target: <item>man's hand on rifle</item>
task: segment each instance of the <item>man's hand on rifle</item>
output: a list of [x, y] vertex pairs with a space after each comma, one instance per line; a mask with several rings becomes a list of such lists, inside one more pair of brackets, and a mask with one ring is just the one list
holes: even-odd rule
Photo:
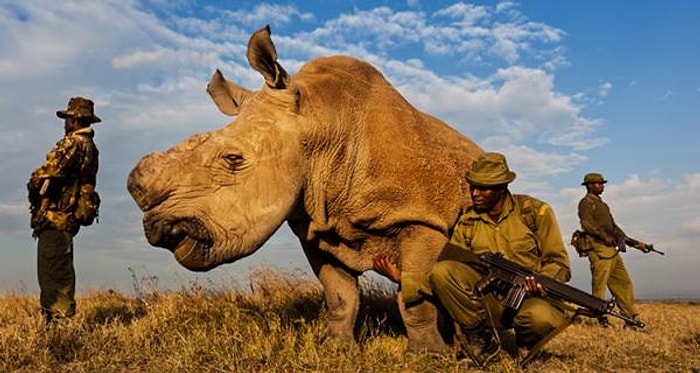
[[374, 270], [380, 274], [388, 278], [392, 281], [396, 283], [401, 283], [401, 272], [396, 264], [390, 261], [390, 259], [385, 255], [381, 255], [373, 259]]
[[[639, 250], [646, 254], [646, 253], [650, 253], [651, 251], [655, 251], [652, 245], [648, 244], [638, 240], [633, 239], [628, 237], [625, 241], [626, 244]], [[663, 255], [662, 253], [659, 254]]]
[[648, 251], [647, 245], [644, 243], [639, 241], [635, 244], [635, 248], [636, 248], [643, 252], [643, 253], [647, 253], [651, 251], [649, 249]]
[[547, 293], [543, 286], [537, 281], [536, 277], [532, 276], [525, 277], [526, 292], [529, 297], [546, 297]]

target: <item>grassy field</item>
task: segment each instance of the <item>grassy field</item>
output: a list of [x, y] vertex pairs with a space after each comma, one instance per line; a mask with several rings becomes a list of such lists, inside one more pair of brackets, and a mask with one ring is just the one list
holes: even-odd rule
[[[339, 344], [322, 340], [327, 318], [320, 288], [315, 280], [298, 274], [260, 271], [251, 276], [250, 283], [220, 286], [194, 284], [177, 292], [164, 293], [145, 289], [142, 283], [135, 285], [137, 296], [129, 296], [105, 290], [79, 298], [77, 317], [49, 328], [45, 327], [40, 317], [36, 297], [5, 295], [0, 297], [0, 371], [5, 372], [388, 372], [454, 372], [472, 369], [466, 360], [459, 360], [452, 354], [441, 356], [404, 354], [406, 339], [391, 290], [382, 283], [364, 283], [361, 313], [357, 329], [357, 343]], [[648, 332], [626, 331], [615, 318], [612, 328], [604, 329], [588, 322], [574, 324], [547, 345], [544, 352], [525, 371], [542, 372], [700, 372], [700, 304], [692, 302], [676, 303], [640, 303], [641, 318], [649, 324]], [[488, 367], [489, 372], [523, 372], [512, 359], [507, 358]]]

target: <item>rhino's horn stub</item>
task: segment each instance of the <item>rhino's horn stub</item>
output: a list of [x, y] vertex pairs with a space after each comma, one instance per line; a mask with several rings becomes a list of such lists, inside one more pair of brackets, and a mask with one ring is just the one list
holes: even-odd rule
[[287, 87], [287, 74], [283, 67], [277, 61], [277, 52], [270, 36], [271, 32], [269, 25], [266, 26], [254, 32], [249, 40], [247, 52], [247, 58], [250, 64], [254, 69], [262, 74], [268, 86], [279, 89]]

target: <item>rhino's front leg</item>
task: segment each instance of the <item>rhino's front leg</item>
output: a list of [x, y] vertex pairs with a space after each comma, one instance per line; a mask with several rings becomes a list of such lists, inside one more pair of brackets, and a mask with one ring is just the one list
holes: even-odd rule
[[300, 238], [300, 242], [313, 271], [322, 284], [329, 313], [328, 337], [348, 341], [354, 341], [354, 326], [359, 309], [360, 296], [356, 277], [337, 265], [337, 261], [330, 254], [319, 249], [318, 246], [306, 240], [308, 225], [308, 221], [298, 220], [300, 221], [290, 221], [290, 226], [296, 235]]
[[[439, 331], [438, 324], [438, 312], [435, 305], [427, 301], [423, 301], [419, 304], [406, 307], [399, 292], [398, 297], [399, 308], [408, 334], [407, 352], [446, 352], [448, 347]], [[435, 230], [420, 225], [404, 229], [401, 238], [401, 253], [402, 271], [408, 271], [416, 273], [427, 273], [432, 267], [445, 244], [447, 238]]]
[[346, 341], [354, 341], [354, 335], [353, 331], [359, 309], [360, 299], [357, 278], [343, 269], [328, 263], [322, 265], [318, 275], [323, 287], [329, 313], [328, 326], [328, 330], [329, 336]]
[[331, 255], [317, 249], [303, 247], [314, 272], [322, 284], [329, 314], [328, 337], [346, 341], [354, 341], [354, 325], [358, 314], [360, 299], [357, 277], [335, 263], [336, 261]]
[[360, 297], [357, 277], [346, 270], [340, 264], [332, 255], [320, 249], [317, 242], [308, 241], [310, 221], [304, 216], [288, 220], [289, 226], [299, 239], [305, 254], [313, 271], [322, 284], [329, 313], [328, 337], [343, 341], [354, 341], [354, 326], [359, 309]]

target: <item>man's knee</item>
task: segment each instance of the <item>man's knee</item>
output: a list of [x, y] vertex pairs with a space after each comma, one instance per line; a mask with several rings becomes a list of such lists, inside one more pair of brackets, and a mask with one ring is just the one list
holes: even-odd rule
[[445, 284], [450, 282], [454, 275], [453, 270], [454, 263], [447, 261], [443, 261], [441, 262], [437, 262], [433, 267], [430, 272], [430, 279], [431, 285], [437, 286], [441, 286]]
[[527, 330], [539, 336], [544, 336], [561, 325], [566, 322], [566, 317], [564, 313], [545, 300], [540, 298], [531, 298], [524, 304], [519, 313], [515, 316], [514, 322], [516, 329]]
[[478, 281], [482, 277], [479, 273], [469, 266], [460, 262], [452, 261], [443, 261], [435, 263], [430, 273], [430, 281], [431, 285], [434, 289], [443, 287], [456, 286], [454, 285], [464, 286], [468, 289], [471, 289]]

